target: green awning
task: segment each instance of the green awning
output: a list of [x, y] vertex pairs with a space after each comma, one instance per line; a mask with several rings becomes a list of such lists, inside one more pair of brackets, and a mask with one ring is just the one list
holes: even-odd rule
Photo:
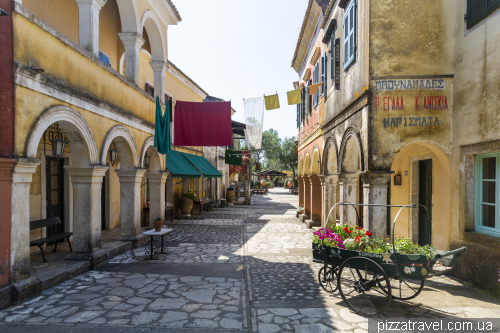
[[208, 160], [202, 156], [198, 156], [186, 153], [182, 153], [203, 175], [204, 177], [209, 178], [222, 178], [222, 175]]
[[193, 164], [184, 157], [183, 154], [177, 151], [169, 150], [166, 155], [166, 168], [171, 172], [173, 177], [182, 178], [200, 178], [201, 174], [193, 165]]

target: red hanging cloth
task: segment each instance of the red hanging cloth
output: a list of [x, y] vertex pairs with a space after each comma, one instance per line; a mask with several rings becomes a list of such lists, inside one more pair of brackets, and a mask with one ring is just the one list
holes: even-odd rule
[[231, 102], [189, 102], [177, 101], [175, 106], [174, 125], [174, 144], [177, 146], [230, 146], [232, 141], [231, 108]]

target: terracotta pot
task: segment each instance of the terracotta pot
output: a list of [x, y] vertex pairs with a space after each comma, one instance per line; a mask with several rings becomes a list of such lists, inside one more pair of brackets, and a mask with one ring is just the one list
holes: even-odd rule
[[156, 232], [160, 232], [163, 224], [163, 221], [159, 220], [155, 220], [154, 222], [155, 230]]
[[291, 181], [288, 182], [288, 187], [291, 188], [293, 188], [294, 183]]
[[261, 186], [266, 186], [266, 181], [262, 180], [261, 182]]
[[184, 197], [180, 199], [179, 203], [179, 207], [181, 211], [181, 213], [185, 215], [190, 214], [193, 206], [193, 201], [190, 199], [186, 197]]
[[233, 203], [235, 196], [234, 190], [229, 190], [229, 188], [226, 192], [226, 202], [229, 203]]

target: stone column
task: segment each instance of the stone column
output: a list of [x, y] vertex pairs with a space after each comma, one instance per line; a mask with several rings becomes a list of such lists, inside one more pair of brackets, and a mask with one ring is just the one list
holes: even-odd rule
[[140, 50], [143, 45], [145, 41], [139, 34], [135, 33], [120, 33], [118, 34], [120, 38], [124, 45], [125, 51], [124, 60], [124, 64], [125, 70], [124, 72], [125, 76], [128, 80], [133, 82], [137, 85], [139, 85], [139, 56]]
[[154, 221], [159, 215], [163, 221], [165, 217], [165, 183], [169, 173], [163, 172], [147, 172], [146, 175], [149, 181], [149, 188], [150, 210], [150, 228], [154, 228]]
[[94, 56], [99, 57], [99, 14], [101, 9], [105, 4], [107, 0], [76, 0], [79, 8], [79, 42], [80, 46], [91, 52]]
[[[359, 175], [350, 173], [339, 173], [340, 197], [340, 201], [348, 202], [353, 203], [358, 203], [358, 191]], [[358, 211], [358, 215], [360, 212], [360, 207], [355, 207], [348, 205], [340, 206], [340, 223], [349, 225], [353, 226], [357, 225], [358, 217], [356, 213], [356, 208]]]
[[305, 181], [303, 176], [298, 176], [299, 188], [299, 206], [304, 206], [304, 199], [305, 191], [304, 193], [305, 185]]
[[331, 212], [330, 216], [330, 220], [327, 222], [326, 220], [331, 209], [340, 199], [337, 196], [338, 178], [339, 180], [338, 174], [333, 175], [328, 175], [322, 176], [323, 196], [324, 207], [323, 214], [322, 222], [324, 226], [326, 222], [332, 224], [336, 224], [336, 214], [337, 208]]
[[304, 176], [304, 213], [303, 218], [302, 216], [303, 221], [310, 219], [311, 213], [311, 188], [310, 177], [308, 176]]
[[32, 175], [41, 162], [40, 160], [19, 159], [12, 174], [11, 201], [11, 221], [12, 221], [10, 233], [11, 233], [10, 251], [11, 271], [11, 282], [14, 283], [27, 278], [30, 276], [30, 221], [29, 198], [30, 183], [32, 182]]
[[310, 213], [310, 219], [308, 222], [308, 227], [310, 228], [313, 226], [321, 226], [323, 207], [323, 202], [322, 193], [321, 180], [320, 176], [310, 176]]
[[115, 169], [120, 183], [120, 206], [121, 228], [121, 235], [115, 240], [128, 241], [132, 241], [134, 247], [137, 247], [138, 240], [141, 238], [141, 203], [140, 201], [141, 197], [140, 193], [141, 183], [146, 170], [142, 169]]
[[70, 176], [73, 189], [73, 253], [68, 254], [65, 259], [72, 260], [89, 260], [93, 269], [108, 263], [107, 251], [101, 249], [101, 190], [103, 178], [109, 167], [99, 166], [64, 166]]
[[11, 279], [11, 262], [10, 257], [12, 218], [12, 183], [13, 171], [17, 161], [16, 159], [4, 158], [0, 158], [0, 262], [2, 262], [3, 272], [0, 276], [0, 289], [10, 283]]
[[165, 92], [165, 75], [168, 68], [167, 63], [162, 61], [158, 62], [150, 62], [150, 65], [154, 73], [154, 97], [159, 96], [161, 104], [165, 104], [164, 98]]
[[[367, 173], [363, 175], [363, 191], [364, 203], [388, 205], [387, 200], [388, 183], [391, 179], [391, 173]], [[365, 206], [363, 209], [363, 228], [372, 232], [374, 237], [382, 237], [384, 240], [387, 236], [387, 207], [373, 207]]]

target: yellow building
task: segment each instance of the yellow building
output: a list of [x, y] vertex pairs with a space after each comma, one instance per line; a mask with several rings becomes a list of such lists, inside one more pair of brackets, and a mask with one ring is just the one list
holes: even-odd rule
[[[178, 193], [190, 189], [203, 190], [203, 178], [179, 182], [166, 168], [165, 156], [158, 154], [153, 145], [155, 114], [155, 96], [159, 97], [163, 107], [171, 101], [173, 107], [177, 100], [201, 102], [209, 95], [168, 60], [168, 27], [182, 20], [171, 0], [54, 0], [48, 1], [18, 0], [12, 3], [11, 16], [13, 29], [15, 125], [14, 155], [18, 160], [14, 168], [12, 186], [12, 222], [10, 254], [11, 271], [1, 280], [15, 283], [30, 276], [30, 252], [41, 251], [36, 247], [30, 247], [30, 242], [60, 232], [72, 232], [73, 252], [65, 258], [90, 260], [92, 268], [107, 262], [108, 254], [102, 247], [101, 230], [121, 228], [119, 240], [132, 241], [135, 246], [141, 241], [141, 215], [144, 220], [143, 208], [149, 198], [149, 225], [157, 215], [164, 218], [165, 199], [172, 201], [174, 185]], [[57, 226], [30, 230], [30, 221], [59, 217], [63, 224]], [[57, 137], [66, 142], [64, 153], [59, 156], [53, 156], [52, 145]], [[200, 156], [204, 153], [202, 147], [173, 147], [176, 150]]]

